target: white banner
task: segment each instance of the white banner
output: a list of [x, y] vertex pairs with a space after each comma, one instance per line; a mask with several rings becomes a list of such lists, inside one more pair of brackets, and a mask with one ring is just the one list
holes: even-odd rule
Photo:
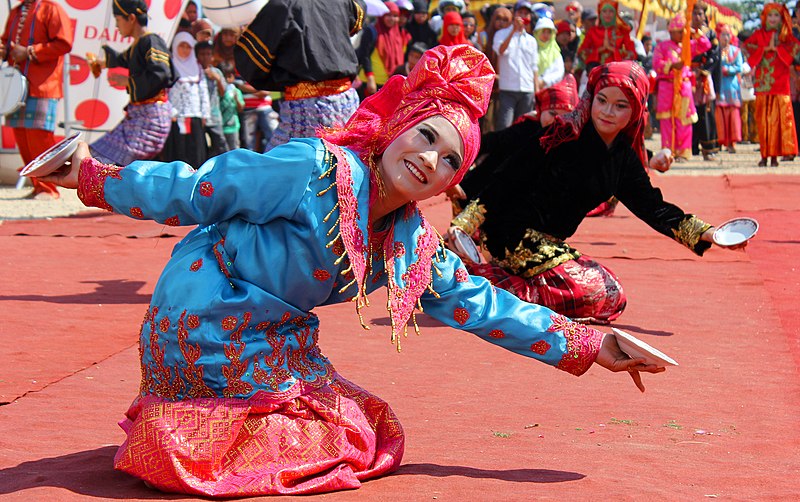
[[[86, 52], [99, 54], [102, 45], [106, 44], [120, 52], [131, 45], [133, 39], [121, 37], [115, 25], [111, 0], [57, 0], [65, 9], [72, 21], [75, 35], [72, 51], [68, 59], [69, 70], [63, 106], [59, 106], [58, 123], [64, 123], [64, 130], [75, 129], [84, 131], [84, 140], [90, 143], [115, 126], [124, 117], [124, 106], [130, 101], [125, 88], [114, 88], [107, 81], [108, 72], [127, 74], [127, 70], [119, 69], [104, 70], [100, 78], [94, 79], [86, 61]], [[149, 7], [148, 31], [156, 33], [169, 43], [175, 31], [187, 0], [145, 0]], [[0, 4], [0, 19], [4, 27], [9, 14], [10, 1], [2, 0]]]

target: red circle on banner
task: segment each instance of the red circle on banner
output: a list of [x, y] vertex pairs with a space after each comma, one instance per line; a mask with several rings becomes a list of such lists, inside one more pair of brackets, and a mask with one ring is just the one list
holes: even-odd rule
[[90, 10], [96, 7], [102, 0], [66, 0], [66, 3], [70, 6], [78, 10]]
[[70, 66], [69, 81], [71, 85], [77, 85], [83, 83], [88, 78], [90, 71], [88, 64], [85, 59], [75, 55], [70, 54], [69, 58]]
[[94, 99], [88, 99], [78, 104], [75, 110], [75, 119], [83, 124], [84, 128], [93, 129], [102, 125], [108, 120], [110, 113], [108, 106], [100, 100]]
[[175, 18], [179, 13], [180, 15], [182, 0], [166, 0], [164, 4], [164, 12], [167, 18], [171, 20]]
[[151, 6], [151, 1], [153, 0], [145, 0], [146, 5], [148, 9], [149, 10]]
[[[111, 68], [107, 70], [110, 76], [113, 74], [125, 76], [126, 78], [130, 75], [127, 69], [119, 67]], [[126, 90], [126, 85], [117, 85], [109, 82], [112, 88], [120, 90]]]

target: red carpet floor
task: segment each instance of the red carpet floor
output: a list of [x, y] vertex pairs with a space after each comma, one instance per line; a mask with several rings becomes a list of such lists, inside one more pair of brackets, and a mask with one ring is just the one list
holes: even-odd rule
[[[421, 337], [409, 336], [398, 355], [389, 342], [388, 319], [377, 297], [365, 314], [375, 327], [363, 332], [350, 305], [321, 308], [323, 349], [343, 375], [391, 402], [409, 437], [402, 468], [394, 474], [365, 484], [360, 490], [301, 499], [342, 501], [495, 500], [792, 500], [797, 496], [800, 440], [800, 323], [795, 302], [800, 285], [798, 270], [800, 176], [659, 177], [657, 178], [666, 198], [714, 223], [742, 214], [758, 218], [762, 228], [744, 253], [711, 249], [703, 259], [652, 231], [622, 207], [614, 217], [587, 220], [571, 243], [616, 271], [628, 292], [629, 308], [615, 325], [637, 335], [675, 357], [682, 365], [646, 379], [647, 393], [639, 394], [628, 377], [595, 367], [579, 379], [505, 351], [423, 317]], [[0, 500], [186, 499], [148, 489], [140, 481], [112, 470], [112, 457], [124, 434], [116, 425], [138, 388], [137, 332], [155, 281], [175, 242], [187, 231], [101, 213], [47, 221], [8, 221], [0, 225], [0, 259], [4, 271], [0, 293], [0, 362]], [[443, 230], [450, 208], [442, 199], [427, 204], [426, 213]]]

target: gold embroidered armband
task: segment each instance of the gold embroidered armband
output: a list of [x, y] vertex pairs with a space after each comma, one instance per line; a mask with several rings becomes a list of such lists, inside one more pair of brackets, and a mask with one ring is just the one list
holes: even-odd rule
[[472, 200], [461, 213], [452, 220], [451, 225], [460, 228], [469, 235], [473, 234], [481, 226], [485, 220], [486, 208], [481, 204], [479, 199]]
[[680, 223], [677, 230], [673, 229], [674, 239], [679, 242], [697, 254], [701, 254], [709, 246], [699, 246], [701, 235], [713, 226], [692, 215], [687, 215]]

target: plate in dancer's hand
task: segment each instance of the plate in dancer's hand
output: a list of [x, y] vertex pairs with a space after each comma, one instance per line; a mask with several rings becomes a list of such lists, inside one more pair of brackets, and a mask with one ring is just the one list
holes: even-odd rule
[[652, 364], [660, 367], [667, 366], [678, 366], [678, 363], [673, 359], [659, 350], [629, 334], [616, 328], [612, 328], [619, 346], [622, 351], [632, 358], [645, 358], [645, 364]]
[[52, 173], [60, 168], [64, 163], [70, 159], [75, 151], [82, 136], [82, 132], [75, 132], [38, 156], [32, 161], [24, 167], [19, 176], [32, 177], [41, 177]]
[[730, 220], [718, 226], [713, 234], [713, 241], [720, 246], [727, 247], [735, 246], [744, 243], [756, 235], [759, 227], [758, 223], [755, 219], [747, 217], [738, 217]]
[[462, 258], [465, 258], [475, 263], [481, 263], [481, 259], [482, 255], [472, 239], [469, 235], [458, 227], [454, 227], [451, 231], [453, 238], [452, 244], [455, 252]]

